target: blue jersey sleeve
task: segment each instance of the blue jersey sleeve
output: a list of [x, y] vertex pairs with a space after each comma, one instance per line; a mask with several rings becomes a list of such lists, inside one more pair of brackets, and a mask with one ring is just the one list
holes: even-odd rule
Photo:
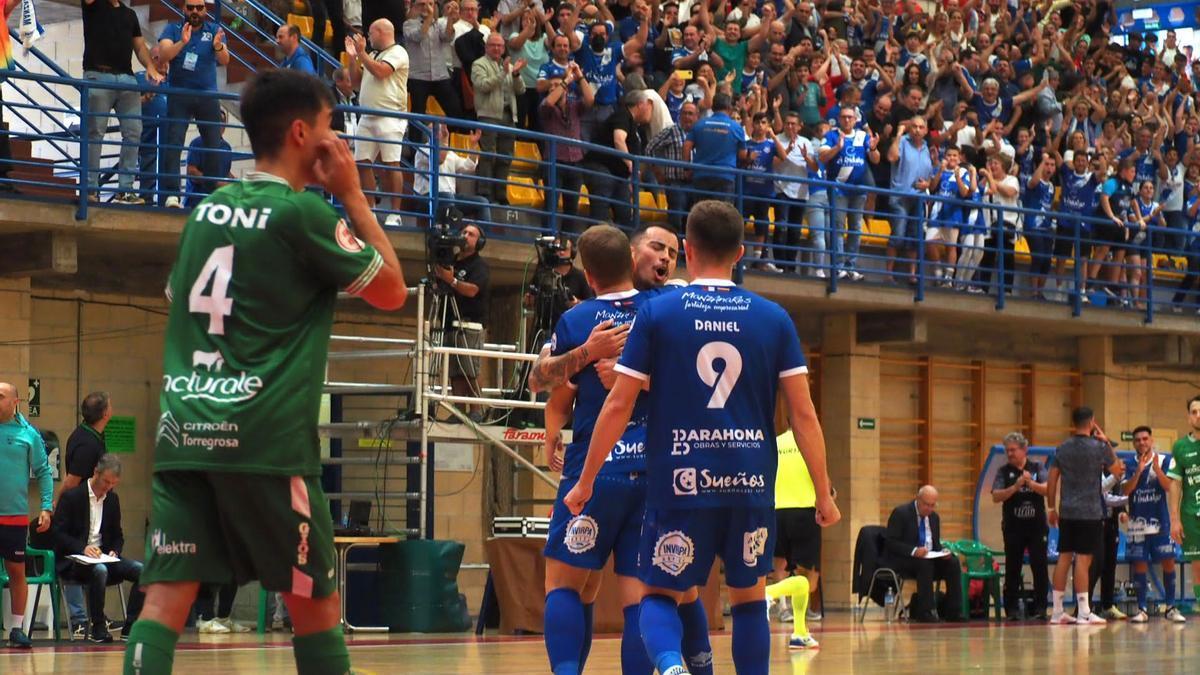
[[651, 347], [651, 339], [653, 328], [653, 322], [651, 308], [652, 303], [645, 303], [639, 309], [630, 330], [621, 358], [615, 367], [616, 371], [644, 381], [650, 378], [652, 360]]
[[1107, 196], [1111, 196], [1116, 193], [1118, 184], [1115, 179], [1109, 178], [1104, 183], [1102, 187], [1103, 193]]

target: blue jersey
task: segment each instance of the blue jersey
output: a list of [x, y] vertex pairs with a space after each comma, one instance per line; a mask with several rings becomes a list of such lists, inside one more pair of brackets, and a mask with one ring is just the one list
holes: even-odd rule
[[[143, 101], [141, 105], [142, 123], [144, 130], [150, 127], [157, 128], [162, 124], [161, 119], [167, 117], [167, 105], [166, 94], [151, 92], [151, 97], [147, 100]], [[135, 79], [139, 85], [153, 89], [159, 86], [148, 80], [144, 71], [136, 74]]]
[[579, 63], [585, 77], [594, 90], [595, 105], [616, 105], [621, 93], [621, 87], [617, 79], [617, 67], [622, 61], [623, 50], [620, 43], [609, 44], [598, 55], [587, 43], [575, 53], [575, 61]]
[[[561, 355], [585, 343], [592, 330], [605, 320], [612, 320], [616, 326], [632, 322], [639, 307], [654, 295], [633, 291], [609, 294], [583, 301], [563, 314], [556, 325], [550, 345], [552, 355]], [[566, 448], [562, 475], [569, 478], [578, 477], [582, 471], [589, 445], [592, 431], [608, 392], [601, 382], [592, 363], [571, 378], [569, 386], [576, 389], [572, 443]], [[601, 473], [642, 471], [644, 467], [644, 452], [646, 433], [645, 395], [641, 395], [626, 430], [607, 458]]]
[[[558, 64], [552, 58], [539, 68], [538, 81], [544, 80], [563, 79], [566, 74], [566, 66]], [[579, 96], [578, 82], [572, 82], [568, 90], [568, 96]]]
[[1042, 212], [1038, 214], [1025, 213], [1025, 228], [1029, 230], [1043, 230], [1052, 228], [1052, 219], [1047, 215], [1052, 209], [1055, 191], [1054, 184], [1042, 179], [1035, 187], [1029, 187], [1027, 183], [1022, 198], [1022, 207]]
[[[1151, 464], [1143, 471], [1134, 490], [1129, 497], [1129, 510], [1131, 531], [1141, 534], [1168, 533], [1170, 528], [1169, 512], [1166, 492], [1159, 482]], [[1138, 463], [1136, 459], [1126, 459], [1126, 475], [1130, 480], [1136, 474]], [[1166, 473], [1170, 467], [1171, 455], [1162, 455], [1160, 459], [1163, 472]]]
[[[963, 199], [960, 192], [960, 184], [966, 184], [970, 190], [970, 174], [960, 166], [956, 171], [943, 170], [938, 185], [937, 195], [948, 199], [959, 200]], [[938, 221], [946, 226], [955, 227], [962, 224], [965, 220], [963, 205], [959, 203], [947, 201], [934, 201], [930, 219]]]
[[775, 156], [775, 143], [773, 139], [768, 138], [761, 141], [747, 140], [747, 148], [750, 158], [748, 170], [763, 174], [765, 177], [748, 176], [744, 178], [744, 193], [751, 196], [760, 197], [768, 197], [774, 195], [774, 181], [766, 176], [773, 173], [773, 160]]
[[1036, 169], [1036, 162], [1042, 155], [1041, 148], [1036, 148], [1032, 146], [1025, 152], [1015, 158], [1018, 168], [1017, 176], [1021, 187], [1022, 192], [1026, 189]]
[[1134, 156], [1137, 151], [1134, 147], [1123, 151], [1118, 156], [1118, 162], [1127, 158], [1135, 158], [1136, 173], [1135, 182], [1138, 185], [1145, 181], [1149, 181], [1157, 183], [1158, 175], [1158, 162], [1150, 152], [1146, 152], [1139, 157]]
[[666, 105], [673, 123], [678, 125], [680, 109], [686, 100], [686, 94], [682, 93], [677, 95], [669, 91], [664, 101]]
[[[214, 21], [205, 21], [200, 28], [194, 28], [190, 40], [171, 62], [167, 82], [172, 87], [213, 91], [217, 89], [216, 62], [216, 53], [213, 48], [213, 40], [219, 28]], [[168, 39], [176, 43], [182, 42], [182, 21], [166, 25], [158, 40]]]
[[1114, 177], [1107, 179], [1101, 187], [1102, 192], [1109, 197], [1109, 202], [1113, 215], [1128, 226], [1134, 218], [1133, 205], [1135, 193], [1132, 185]]
[[995, 120], [999, 120], [1006, 125], [1013, 114], [1013, 105], [1012, 98], [1001, 94], [994, 103], [988, 103], [983, 99], [982, 95], [977, 93], [970, 101], [972, 107], [978, 115], [980, 128]]
[[[1095, 215], [1098, 207], [1097, 192], [1099, 181], [1093, 172], [1078, 174], [1069, 167], [1064, 166], [1060, 171], [1060, 182], [1062, 187], [1061, 210], [1066, 213], [1073, 215], [1090, 217]], [[1090, 232], [1090, 224], [1085, 222], [1082, 226]]]
[[698, 280], [677, 292], [658, 296], [645, 303], [639, 310], [617, 368], [618, 372], [650, 382], [647, 437], [647, 505], [656, 508], [773, 507], [777, 459], [773, 419], [779, 379], [808, 372], [794, 324], [782, 307], [726, 280]]
[[313, 75], [317, 75], [312, 59], [303, 46], [299, 46], [292, 55], [283, 59], [279, 65], [279, 69], [293, 69]]
[[[1199, 211], [1197, 217], [1192, 219], [1188, 226], [1189, 232], [1187, 246], [1188, 250], [1194, 254], [1200, 253], [1200, 213]], [[1192, 197], [1187, 201], [1185, 213], [1190, 213], [1192, 208], [1200, 199], [1200, 197]]]
[[970, 203], [965, 214], [964, 223], [960, 230], [962, 236], [977, 234], [986, 234], [988, 229], [986, 210], [980, 207], [985, 199], [986, 189], [981, 181], [973, 190], [970, 199]]
[[[695, 178], [714, 176], [725, 177], [733, 177], [726, 169], [736, 168], [739, 151], [745, 148], [747, 138], [743, 127], [724, 112], [719, 112], [697, 122], [687, 136], [687, 140], [693, 141], [693, 148], [691, 160], [694, 165], [693, 174]], [[707, 169], [701, 167], [716, 167]]]
[[[830, 181], [849, 184], [861, 184], [867, 168], [870, 138], [866, 132], [856, 128], [853, 132], [845, 136], [841, 150], [831, 161], [826, 164], [825, 169]], [[821, 143], [820, 150], [830, 149], [838, 144], [839, 136], [842, 132], [837, 128], [826, 133]], [[840, 193], [840, 188], [836, 188]]]

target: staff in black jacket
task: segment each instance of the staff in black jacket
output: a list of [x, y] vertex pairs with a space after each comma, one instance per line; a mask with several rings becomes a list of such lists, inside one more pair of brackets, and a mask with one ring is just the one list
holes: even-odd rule
[[[142, 609], [143, 594], [136, 586], [142, 571], [142, 563], [120, 558], [124, 544], [119, 499], [114, 490], [120, 481], [121, 463], [117, 455], [105, 454], [100, 458], [92, 478], [61, 494], [54, 516], [57, 571], [61, 579], [87, 585], [88, 609], [92, 624], [89, 639], [98, 643], [112, 642], [113, 638], [106, 628], [104, 609], [106, 587], [126, 581], [134, 581], [135, 587], [130, 593], [127, 615], [122, 633], [123, 640]], [[98, 558], [103, 554], [122, 559], [114, 563], [85, 564], [71, 559], [70, 555], [82, 555], [92, 558]]]
[[[1002, 440], [1009, 463], [998, 470], [992, 488], [993, 503], [1002, 503], [1002, 530], [1006, 562], [1004, 605], [1009, 620], [1028, 618], [1042, 619], [1045, 612], [1049, 585], [1047, 554], [1048, 528], [1046, 518], [1045, 496], [1047, 489], [1047, 470], [1045, 466], [1028, 458], [1028, 440], [1021, 434], [1013, 431]], [[1020, 616], [1018, 599], [1024, 559], [1027, 550], [1033, 580], [1034, 600], [1026, 615]]]
[[940, 542], [940, 519], [936, 511], [938, 492], [933, 486], [927, 485], [920, 488], [914, 501], [896, 507], [890, 515], [885, 540], [886, 544], [885, 565], [897, 571], [904, 577], [916, 577], [918, 589], [911, 620], [918, 622], [934, 622], [938, 620], [933, 611], [935, 603], [934, 580], [946, 581], [945, 621], [960, 621], [962, 604], [960, 580], [960, 563], [956, 555], [932, 558], [928, 557], [942, 550]]

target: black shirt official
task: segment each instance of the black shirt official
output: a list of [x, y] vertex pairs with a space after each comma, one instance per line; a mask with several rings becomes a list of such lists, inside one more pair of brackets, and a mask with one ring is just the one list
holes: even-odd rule
[[[998, 469], [992, 488], [993, 502], [1002, 504], [1002, 530], [1006, 562], [1004, 600], [1006, 614], [1010, 620], [1039, 617], [1044, 613], [1049, 585], [1047, 554], [1048, 530], [1045, 501], [1047, 470], [1045, 465], [1027, 458], [1027, 440], [1020, 433], [1011, 433], [1004, 440], [1008, 463]], [[1033, 601], [1022, 616], [1019, 599], [1023, 563], [1028, 551], [1033, 584]]]
[[461, 293], [454, 293], [458, 305], [460, 320], [466, 322], [485, 323], [486, 311], [490, 296], [490, 266], [477, 252], [455, 262], [453, 266], [453, 277], [458, 283], [450, 282], [451, 291], [465, 283], [478, 287], [478, 292], [472, 296], [468, 296]]
[[92, 477], [95, 468], [100, 458], [106, 451], [106, 445], [101, 433], [85, 423], [81, 423], [72, 433], [68, 439], [66, 447], [66, 473], [79, 479], [77, 483]]

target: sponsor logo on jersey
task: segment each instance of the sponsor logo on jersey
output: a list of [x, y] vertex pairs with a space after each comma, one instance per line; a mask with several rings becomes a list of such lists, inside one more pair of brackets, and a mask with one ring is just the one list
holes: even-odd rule
[[169, 394], [180, 394], [182, 400], [200, 399], [218, 403], [234, 403], [243, 402], [254, 398], [263, 387], [264, 383], [260, 377], [244, 372], [226, 372], [225, 368], [226, 362], [221, 353], [195, 350], [192, 357], [193, 371], [185, 375], [163, 374], [163, 390]]
[[299, 524], [299, 542], [297, 548], [297, 565], [303, 566], [307, 564], [308, 560], [308, 555], [310, 548], [308, 542], [310, 527], [307, 523], [303, 522]]
[[696, 331], [709, 332], [741, 333], [740, 328], [736, 321], [720, 321], [704, 320], [694, 319], [694, 328]]
[[156, 443], [166, 443], [174, 447], [199, 447], [209, 450], [219, 447], [232, 448], [239, 447], [238, 433], [240, 425], [227, 421], [205, 422], [189, 422], [179, 423], [171, 412], [167, 411], [160, 416], [156, 438]]
[[750, 474], [746, 472], [738, 472], [734, 474], [718, 474], [705, 469], [700, 471], [699, 488], [703, 490], [709, 490], [723, 492], [745, 492], [760, 491], [767, 486], [764, 474]]
[[674, 471], [673, 482], [674, 494], [678, 496], [694, 495], [698, 495], [697, 484], [697, 473], [695, 468], [676, 468]]
[[335, 239], [339, 247], [350, 253], [357, 253], [364, 250], [365, 244], [352, 233], [346, 224], [345, 219], [339, 219], [335, 229]]
[[168, 442], [175, 447], [179, 447], [181, 429], [179, 424], [169, 410], [160, 415], [156, 436], [156, 443]]
[[268, 208], [258, 209], [245, 209], [233, 207], [223, 204], [207, 202], [201, 204], [194, 209], [193, 216], [197, 221], [204, 221], [217, 225], [236, 228], [264, 230], [273, 209]]
[[704, 312], [742, 312], [750, 310], [752, 299], [749, 295], [728, 295], [732, 289], [728, 287], [703, 287], [703, 291], [694, 291], [690, 290], [681, 292], [678, 297], [684, 304], [684, 310], [692, 309]]
[[762, 429], [673, 429], [673, 442], [680, 442], [686, 441], [693, 442], [707, 442], [711, 441], [718, 442], [741, 441], [765, 441], [765, 436]]
[[694, 545], [692, 540], [681, 531], [675, 530], [662, 535], [656, 543], [651, 563], [656, 567], [673, 576], [679, 576], [694, 560]]
[[594, 548], [598, 535], [598, 524], [593, 518], [587, 515], [578, 515], [568, 522], [564, 539], [564, 544], [569, 552], [575, 554], [583, 553]]
[[752, 567], [757, 565], [759, 556], [764, 554], [768, 537], [768, 531], [766, 527], [759, 527], [756, 530], [744, 533], [743, 552], [743, 562], [748, 566]]
[[151, 536], [151, 547], [155, 554], [160, 555], [193, 555], [197, 554], [197, 544], [191, 542], [167, 541], [166, 534], [160, 529], [155, 529]]
[[627, 442], [619, 439], [616, 444], [605, 460], [606, 462], [630, 456], [639, 456], [644, 453], [645, 443], [641, 441], [633, 442]]
[[1033, 519], [1036, 515], [1036, 507], [1030, 503], [1025, 503], [1014, 510], [1014, 517], [1020, 519]]

